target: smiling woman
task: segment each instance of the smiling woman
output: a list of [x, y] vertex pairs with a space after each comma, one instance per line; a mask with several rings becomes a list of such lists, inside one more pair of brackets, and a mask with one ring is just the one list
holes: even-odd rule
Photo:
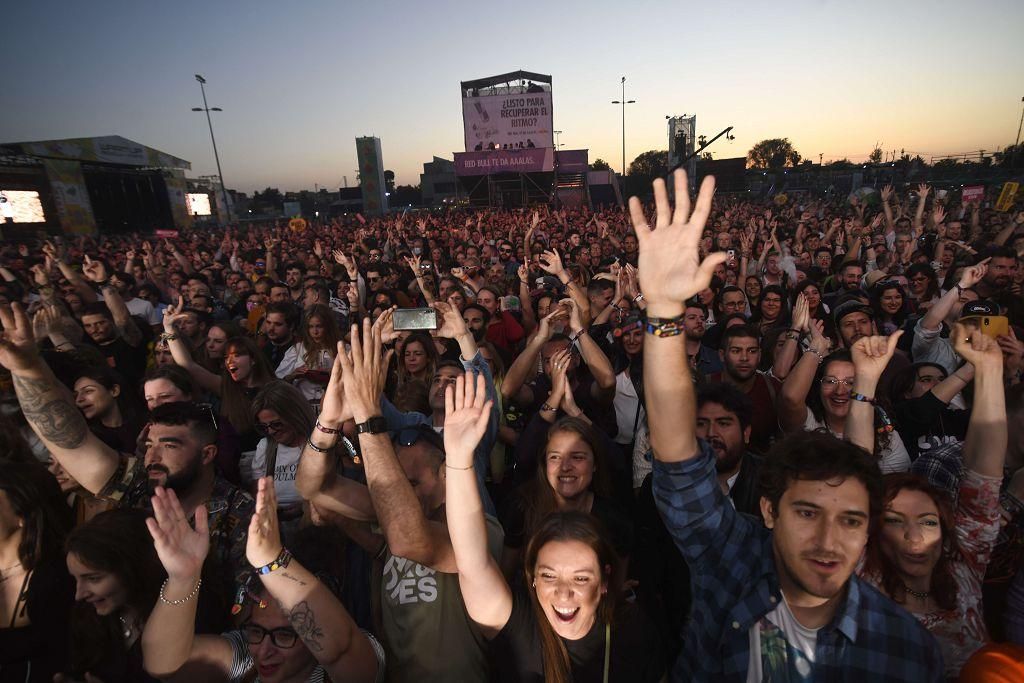
[[137, 681], [154, 681], [143, 670], [139, 637], [149, 613], [156, 600], [164, 576], [146, 527], [146, 513], [141, 510], [122, 508], [101, 513], [88, 522], [75, 528], [66, 543], [68, 573], [75, 579], [77, 603], [71, 619], [72, 639], [70, 673], [80, 679], [87, 672], [104, 681], [128, 680]]

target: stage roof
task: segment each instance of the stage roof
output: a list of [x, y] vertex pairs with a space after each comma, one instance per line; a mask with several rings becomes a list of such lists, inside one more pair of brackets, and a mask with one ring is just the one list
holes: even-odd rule
[[98, 137], [22, 142], [0, 143], [0, 148], [11, 153], [19, 153], [39, 157], [80, 161], [117, 164], [138, 167], [149, 167], [170, 168], [191, 170], [191, 163], [166, 153], [119, 136], [102, 136]]
[[469, 81], [460, 82], [463, 89], [484, 88], [507, 83], [518, 80], [527, 80], [550, 84], [552, 83], [550, 75], [544, 75], [521, 70], [513, 72]]

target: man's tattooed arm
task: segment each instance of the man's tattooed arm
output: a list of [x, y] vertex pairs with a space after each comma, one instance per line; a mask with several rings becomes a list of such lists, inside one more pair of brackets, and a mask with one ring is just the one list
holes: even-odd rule
[[89, 433], [85, 419], [71, 400], [66, 391], [54, 378], [29, 378], [13, 374], [13, 382], [22, 411], [30, 424], [43, 440], [61, 449], [75, 449], [80, 447]]
[[21, 409], [30, 425], [42, 440], [48, 449], [59, 461], [64, 469], [87, 490], [94, 493], [101, 491], [116, 470], [120, 461], [119, 455], [95, 436], [89, 429], [84, 417], [75, 405], [67, 389], [58, 381], [49, 368], [43, 365], [39, 372], [12, 374], [13, 383]]

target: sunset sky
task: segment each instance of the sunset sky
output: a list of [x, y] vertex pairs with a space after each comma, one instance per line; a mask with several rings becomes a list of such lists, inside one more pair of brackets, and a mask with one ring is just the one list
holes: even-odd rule
[[353, 3], [333, 2], [62, 2], [34, 0], [5, 8], [0, 109], [0, 143], [117, 134], [192, 161], [194, 176], [216, 172], [204, 115], [189, 110], [202, 104], [194, 73], [206, 76], [209, 104], [225, 109], [213, 117], [226, 185], [247, 192], [269, 186], [293, 190], [354, 184], [356, 135], [380, 136], [386, 167], [395, 170], [398, 184], [418, 184], [423, 162], [463, 150], [459, 81], [523, 69], [552, 75], [554, 124], [567, 148], [583, 148], [621, 168], [621, 131], [619, 78], [627, 77], [626, 141], [627, 163], [641, 151], [667, 148], [666, 114], [697, 113], [697, 133], [710, 136], [733, 124], [736, 140], [712, 146], [716, 158], [742, 156], [760, 138], [788, 136], [805, 158], [864, 160], [875, 145], [929, 156], [1000, 148], [1015, 141], [1024, 93], [1024, 4], [1018, 0], [905, 2], [780, 1], [776, 2], [541, 2], [491, 3], [446, 1]]

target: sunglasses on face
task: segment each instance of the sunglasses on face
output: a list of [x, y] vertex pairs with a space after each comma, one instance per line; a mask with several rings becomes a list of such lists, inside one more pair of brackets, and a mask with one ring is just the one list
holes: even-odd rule
[[272, 432], [278, 433], [287, 426], [280, 420], [274, 420], [268, 423], [257, 423], [254, 425], [256, 430], [260, 433], [266, 435]]

